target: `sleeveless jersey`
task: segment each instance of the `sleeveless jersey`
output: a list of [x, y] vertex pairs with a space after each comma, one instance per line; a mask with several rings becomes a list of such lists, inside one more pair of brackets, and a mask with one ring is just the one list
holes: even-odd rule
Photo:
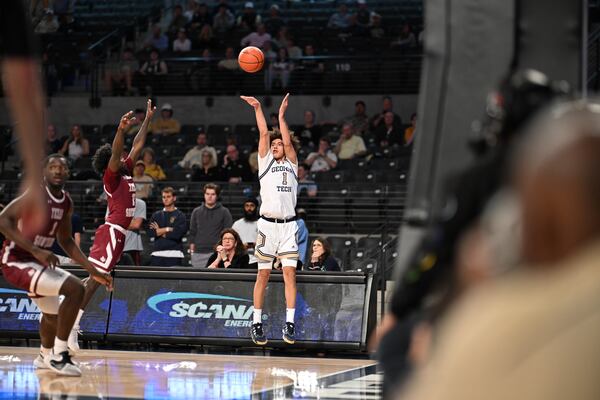
[[[54, 244], [57, 230], [61, 222], [67, 217], [68, 213], [72, 206], [72, 201], [68, 193], [63, 190], [61, 198], [57, 198], [52, 195], [47, 187], [45, 187], [47, 195], [47, 221], [46, 225], [35, 231], [29, 228], [28, 217], [28, 213], [23, 213], [18, 220], [18, 228], [22, 235], [33, 243], [37, 247], [50, 250]], [[32, 254], [16, 245], [13, 241], [6, 239], [3, 247], [1, 259], [3, 265], [9, 262], [21, 262], [38, 261]]]
[[275, 160], [270, 150], [264, 158], [258, 157], [258, 171], [259, 175], [261, 203], [260, 210], [260, 215], [272, 218], [282, 219], [292, 217], [296, 215], [295, 209], [297, 200], [297, 193], [298, 181], [297, 177], [298, 165], [291, 162], [284, 157], [280, 162]]
[[[134, 181], [130, 175], [123, 175], [121, 171], [113, 172], [107, 167], [103, 177], [104, 190], [108, 198], [108, 215], [105, 222], [117, 225], [125, 229], [128, 228], [135, 212], [135, 195], [136, 189]], [[128, 173], [131, 174], [133, 163], [128, 156], [123, 162]]]

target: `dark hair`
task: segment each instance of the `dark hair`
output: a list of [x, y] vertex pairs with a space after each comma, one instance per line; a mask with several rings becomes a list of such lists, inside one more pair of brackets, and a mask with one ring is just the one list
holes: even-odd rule
[[325, 142], [329, 145], [331, 145], [331, 140], [327, 137], [323, 136], [325, 137], [321, 137], [320, 140], [320, 141], [324, 141]]
[[152, 160], [155, 164], [156, 160], [155, 153], [153, 149], [149, 147], [147, 147], [142, 150], [141, 157], [142, 161], [144, 158], [145, 154], [149, 153], [152, 157]]
[[218, 197], [220, 195], [221, 189], [219, 185], [214, 183], [208, 183], [204, 185], [203, 189], [203, 193], [207, 193], [205, 192], [209, 189], [215, 190], [215, 191]]
[[356, 100], [355, 106], [360, 104], [361, 105], [365, 108], [366, 108], [366, 105], [364, 101], [360, 100], [358, 100], [357, 102]]
[[315, 241], [319, 241], [322, 245], [324, 249], [324, 250], [323, 254], [319, 257], [319, 263], [323, 263], [331, 254], [331, 245], [324, 237], [320, 236], [316, 238], [312, 241], [311, 248], [311, 259], [313, 250], [312, 249], [312, 245]]
[[176, 197], [176, 193], [174, 188], [169, 186], [164, 188], [161, 191], [161, 193], [170, 193], [175, 197]]
[[227, 229], [222, 230], [220, 234], [218, 243], [215, 246], [215, 252], [217, 246], [222, 245], [222, 241], [225, 234], [229, 233], [229, 234], [233, 235], [236, 242], [235, 247], [235, 255], [241, 255], [245, 253], [246, 249], [238, 233], [234, 229], [230, 228], [225, 228]]
[[92, 159], [92, 166], [96, 173], [103, 177], [105, 171], [108, 166], [110, 159], [112, 156], [112, 146], [107, 143], [97, 149]]
[[46, 167], [49, 163], [51, 159], [55, 158], [59, 158], [63, 159], [65, 163], [68, 167], [68, 162], [67, 158], [63, 155], [59, 153], [53, 153], [49, 155], [44, 159], [44, 161], [43, 166]]
[[[269, 132], [270, 137], [269, 144], [271, 144], [274, 140], [279, 139], [283, 140], [282, 139], [282, 135], [280, 131], [279, 130], [276, 130]], [[297, 153], [300, 147], [300, 143], [297, 137], [293, 135], [293, 131], [290, 131], [290, 133], [292, 144]]]

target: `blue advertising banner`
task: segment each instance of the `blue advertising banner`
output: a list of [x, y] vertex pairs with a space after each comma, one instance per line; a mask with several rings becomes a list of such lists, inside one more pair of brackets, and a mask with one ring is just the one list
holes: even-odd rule
[[[253, 314], [252, 296], [254, 281], [171, 280], [147, 278], [121, 278], [116, 281], [113, 295], [108, 334], [150, 335], [154, 336], [248, 338]], [[297, 341], [314, 341], [360, 342], [363, 325], [363, 313], [365, 298], [365, 284], [317, 283], [298, 283], [296, 314]], [[281, 339], [281, 330], [285, 320], [285, 303], [283, 282], [271, 282], [267, 288], [263, 310], [263, 321], [268, 338]]]

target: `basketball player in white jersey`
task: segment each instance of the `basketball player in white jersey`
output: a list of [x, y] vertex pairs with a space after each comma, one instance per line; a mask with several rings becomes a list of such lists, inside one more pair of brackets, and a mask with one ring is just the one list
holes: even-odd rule
[[279, 111], [279, 123], [280, 131], [269, 132], [260, 102], [252, 97], [240, 96], [244, 100], [254, 108], [258, 128], [260, 135], [258, 151], [258, 170], [262, 203], [260, 207], [260, 217], [257, 222], [258, 234], [255, 247], [255, 256], [258, 261], [258, 272], [254, 290], [254, 313], [251, 337], [255, 344], [265, 345], [267, 340], [262, 323], [262, 312], [265, 291], [268, 283], [273, 261], [278, 257], [281, 261], [284, 279], [286, 304], [286, 322], [283, 328], [283, 340], [290, 344], [295, 343], [295, 330], [294, 319], [296, 296], [296, 268], [298, 257], [298, 248], [296, 236], [298, 230], [295, 211], [297, 196], [297, 179], [298, 165], [295, 145], [288, 128], [284, 115], [288, 105], [288, 93], [281, 103]]

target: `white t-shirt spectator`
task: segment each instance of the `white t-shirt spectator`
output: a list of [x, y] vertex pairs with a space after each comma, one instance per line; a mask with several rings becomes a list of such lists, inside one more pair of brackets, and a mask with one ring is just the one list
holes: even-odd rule
[[177, 39], [173, 41], [173, 51], [176, 52], [187, 52], [191, 51], [191, 43], [190, 39], [187, 38], [184, 40]]
[[[313, 157], [317, 157], [312, 163], [310, 169], [311, 172], [318, 172], [329, 171], [331, 168], [325, 159], [317, 152], [312, 152], [307, 156], [307, 160]], [[334, 152], [329, 149], [326, 154], [326, 157], [337, 163], [338, 158]]]
[[[143, 244], [139, 232], [136, 232], [128, 230], [126, 234], [125, 242], [123, 251], [133, 251], [131, 250], [143, 251]], [[146, 204], [143, 200], [136, 198], [136, 202], [134, 214], [133, 218], [141, 218], [145, 221], [147, 219]]]
[[265, 42], [271, 41], [271, 35], [268, 33], [259, 34], [258, 32], [253, 32], [242, 38], [241, 43], [242, 46], [254, 46], [260, 48], [262, 48]]
[[[255, 243], [258, 235], [257, 221], [248, 221], [244, 218], [240, 218], [233, 223], [232, 227], [239, 235], [243, 243]], [[249, 263], [256, 263], [257, 261], [254, 255], [254, 249], [249, 247], [248, 251], [249, 259]]]

